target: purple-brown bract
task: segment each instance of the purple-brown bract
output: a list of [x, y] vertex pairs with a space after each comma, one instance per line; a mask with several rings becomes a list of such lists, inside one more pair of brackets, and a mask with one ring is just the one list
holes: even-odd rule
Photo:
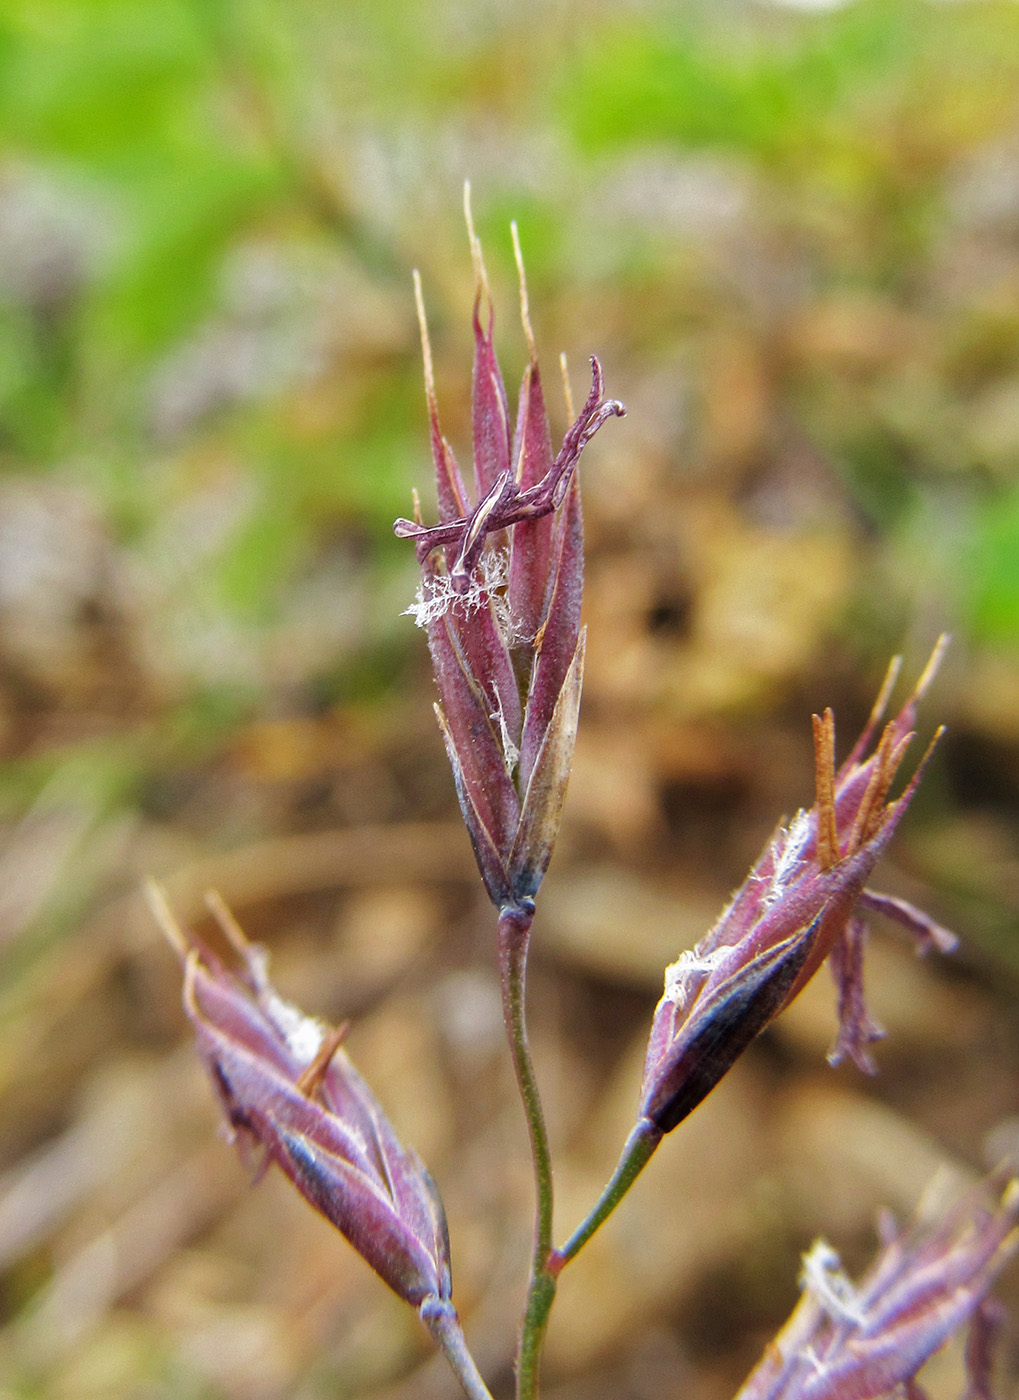
[[[515, 429], [511, 428], [505, 388], [494, 349], [492, 303], [478, 241], [470, 227], [475, 266], [473, 413], [475, 505], [470, 499], [451, 448], [440, 428], [419, 282], [417, 286], [440, 523], [427, 529], [420, 521], [397, 520], [396, 534], [414, 540], [423, 572], [415, 613], [427, 632], [440, 701], [436, 708], [463, 815], [489, 896], [499, 910], [528, 907], [546, 871], [558, 829], [574, 746], [583, 672], [584, 636], [579, 624], [583, 574], [583, 530], [576, 464], [584, 447], [605, 421], [626, 411], [618, 401], [605, 398], [601, 366], [592, 356], [593, 384], [588, 399], [554, 456], [521, 268], [522, 312], [530, 353], [521, 388]], [[487, 327], [482, 324], [482, 303], [488, 303]]]
[[398, 1295], [419, 1309], [448, 1302], [451, 1290], [448, 1241], [444, 1211], [433, 1182], [417, 1156], [400, 1144], [376, 1101], [340, 1046], [343, 1030], [331, 1030], [283, 1000], [268, 981], [266, 951], [248, 943], [222, 904], [210, 896], [210, 906], [238, 956], [238, 971], [232, 972], [210, 949], [178, 928], [159, 890], [148, 891], [153, 911], [185, 964], [184, 1007], [194, 1027], [198, 1048], [217, 1090], [231, 1133], [243, 1153], [262, 1152], [262, 1167], [274, 1161], [308, 1201], [335, 1226]]
[[855, 1287], [841, 1271], [835, 1252], [820, 1240], [804, 1259], [802, 1299], [735, 1400], [875, 1400], [905, 1387], [906, 1396], [922, 1395], [914, 1380], [918, 1370], [967, 1320], [972, 1324], [967, 1359], [970, 1398], [991, 1396], [991, 1339], [998, 1308], [986, 1295], [997, 1274], [1019, 1247], [1019, 1181], [1008, 1182], [993, 1206], [975, 1192], [933, 1224], [919, 1220], [900, 1235], [887, 1220], [882, 1226], [883, 1248], [863, 1281]]
[[667, 969], [664, 994], [656, 1009], [646, 1058], [640, 1114], [658, 1132], [668, 1132], [702, 1101], [760, 1030], [774, 1018], [829, 956], [838, 985], [839, 1031], [830, 1057], [834, 1063], [847, 1056], [868, 1073], [873, 1069], [866, 1045], [882, 1034], [866, 1013], [862, 988], [862, 953], [867, 931], [862, 915], [875, 911], [901, 924], [913, 935], [921, 952], [933, 946], [947, 952], [955, 946], [955, 937], [907, 902], [867, 890], [865, 885], [916, 791], [926, 760], [922, 761], [902, 795], [889, 803], [888, 793], [911, 737], [917, 706], [946, 645], [942, 638], [925, 671], [897, 717], [886, 725], [875, 750], [865, 758], [898, 670], [894, 663], [864, 732], [837, 773], [834, 764], [834, 722], [830, 711], [814, 720], [817, 801], [776, 834], [709, 935]]

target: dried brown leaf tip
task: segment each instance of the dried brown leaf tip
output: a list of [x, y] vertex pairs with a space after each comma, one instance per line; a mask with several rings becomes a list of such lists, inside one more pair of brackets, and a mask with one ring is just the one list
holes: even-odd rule
[[711, 932], [666, 970], [664, 994], [655, 1013], [646, 1061], [640, 1115], [662, 1132], [669, 1131], [705, 1097], [755, 1036], [793, 998], [826, 959], [830, 959], [838, 990], [839, 1030], [830, 1058], [833, 1063], [847, 1057], [868, 1073], [874, 1070], [867, 1046], [882, 1033], [866, 1012], [861, 969], [869, 914], [878, 913], [907, 929], [921, 953], [933, 947], [949, 952], [955, 945], [954, 936], [909, 903], [868, 889], [866, 884], [912, 799], [934, 745], [930, 747], [900, 797], [890, 801], [888, 796], [912, 735], [917, 707], [947, 643], [942, 637], [912, 694], [867, 755], [898, 668], [894, 662], [868, 724], [844, 764], [835, 768], [835, 722], [830, 710], [814, 718], [816, 804], [777, 832]]
[[584, 654], [580, 615], [583, 580], [583, 531], [577, 463], [585, 446], [607, 420], [626, 412], [618, 400], [605, 398], [601, 365], [592, 357], [592, 390], [554, 454], [533, 335], [523, 263], [515, 227], [513, 237], [520, 278], [520, 309], [529, 355], [513, 424], [493, 339], [494, 311], [480, 246], [466, 203], [476, 282], [472, 398], [474, 501], [439, 423], [430, 346], [419, 281], [415, 279], [425, 368], [425, 382], [440, 523], [428, 528], [418, 519], [396, 521], [395, 534], [413, 540], [423, 572], [417, 602], [410, 610], [427, 632], [440, 699], [437, 711], [463, 814], [489, 895], [498, 908], [520, 906], [533, 899], [549, 863], [565, 795], [579, 710]]
[[218, 896], [209, 896], [209, 907], [237, 960], [233, 969], [176, 921], [160, 888], [148, 886], [149, 907], [184, 965], [184, 1005], [233, 1138], [245, 1156], [260, 1158], [260, 1171], [275, 1163], [310, 1204], [327, 1218], [399, 1296], [418, 1308], [446, 1304], [450, 1296], [449, 1248], [444, 1212], [432, 1180], [417, 1156], [402, 1146], [368, 1088], [341, 1047], [346, 1027], [330, 1028], [283, 1000], [269, 982], [266, 950], [249, 943]]

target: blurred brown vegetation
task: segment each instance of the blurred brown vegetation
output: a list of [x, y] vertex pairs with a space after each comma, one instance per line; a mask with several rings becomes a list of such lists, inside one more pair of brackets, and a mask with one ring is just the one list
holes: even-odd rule
[[[1019, 1144], [1019, 17], [1014, 5], [868, 0], [816, 14], [738, 0], [719, 6], [421, 3], [328, 9], [255, 0], [14, 0], [0, 19], [0, 950], [0, 1395], [5, 1400], [303, 1400], [454, 1395], [417, 1322], [273, 1173], [255, 1188], [216, 1132], [217, 1112], [179, 1011], [179, 971], [136, 895], [143, 875], [163, 878], [181, 916], [203, 922], [202, 891], [215, 886], [271, 954], [279, 988], [309, 1011], [352, 1024], [348, 1047], [405, 1141], [416, 1145], [441, 1185], [452, 1225], [455, 1294], [482, 1368], [506, 1397], [530, 1231], [530, 1165], [502, 1043], [491, 929], [433, 720], [426, 648], [407, 617], [415, 564], [388, 526], [430, 478], [409, 268], [422, 268], [446, 433], [467, 456], [471, 271], [458, 205], [468, 175], [499, 307], [499, 343], [511, 387], [524, 365], [507, 223], [519, 219], [547, 385], [565, 348], [578, 394], [593, 350], [630, 415], [601, 434], [582, 466], [589, 556], [587, 683], [565, 830], [539, 905], [531, 997], [535, 1047], [557, 1154], [559, 1235], [573, 1227], [610, 1169], [633, 1116], [642, 1047], [664, 966], [704, 931], [780, 817], [812, 799], [810, 710], [833, 704], [845, 753], [894, 650], [915, 674], [940, 629], [956, 640], [922, 717], [949, 730], [878, 885], [919, 901], [963, 937], [957, 958], [919, 963], [894, 932], [876, 928], [867, 969], [873, 1009], [888, 1029], [875, 1081], [823, 1063], [834, 1032], [833, 997], [822, 976], [665, 1146], [623, 1209], [564, 1278], [547, 1349], [552, 1400], [719, 1400], [732, 1392], [794, 1300], [798, 1253], [823, 1232], [855, 1268], [869, 1255], [877, 1206], [907, 1212], [933, 1175], [967, 1179]], [[1019, 1283], [1012, 1272], [1005, 1370], [1019, 1376]], [[955, 1351], [929, 1368], [933, 1396], [961, 1392]]]

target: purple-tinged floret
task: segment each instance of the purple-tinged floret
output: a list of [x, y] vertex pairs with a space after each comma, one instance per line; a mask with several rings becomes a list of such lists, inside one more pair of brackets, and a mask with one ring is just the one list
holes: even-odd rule
[[399, 1296], [416, 1307], [448, 1303], [451, 1291], [448, 1235], [443, 1207], [431, 1178], [416, 1154], [402, 1146], [375, 1099], [341, 1047], [346, 1027], [331, 1029], [282, 1000], [268, 980], [266, 951], [248, 942], [220, 900], [210, 896], [210, 907], [238, 957], [235, 971], [176, 923], [160, 891], [150, 888], [152, 909], [184, 965], [184, 1006], [234, 1139], [245, 1158], [259, 1158], [259, 1172], [274, 1162], [314, 1208], [326, 1217]]
[[592, 357], [592, 391], [554, 455], [529, 311], [519, 243], [512, 229], [520, 277], [522, 318], [529, 353], [512, 430], [504, 385], [494, 347], [492, 298], [468, 208], [468, 225], [476, 277], [472, 411], [475, 501], [471, 503], [454, 455], [440, 427], [420, 282], [415, 278], [440, 523], [426, 528], [416, 504], [416, 520], [397, 520], [395, 534], [413, 540], [422, 571], [421, 589], [412, 611], [426, 629], [440, 700], [436, 708], [464, 819], [489, 896], [500, 910], [526, 906], [539, 890], [556, 839], [574, 747], [583, 673], [584, 641], [580, 619], [584, 569], [583, 526], [577, 464], [584, 447], [607, 420], [625, 413], [622, 403], [605, 397], [601, 365]]
[[930, 749], [899, 798], [889, 801], [889, 793], [910, 740], [918, 701], [929, 683], [946, 643], [942, 638], [909, 699], [866, 756], [898, 667], [894, 662], [864, 733], [838, 771], [834, 759], [834, 721], [830, 710], [814, 720], [816, 802], [778, 830], [713, 929], [666, 970], [664, 992], [655, 1013], [646, 1057], [640, 1116], [661, 1133], [670, 1131], [705, 1097], [751, 1041], [794, 997], [828, 958], [838, 989], [839, 1031], [830, 1059], [851, 1058], [863, 1071], [874, 1071], [867, 1046], [882, 1034], [864, 1005], [862, 973], [867, 914], [876, 912], [904, 926], [922, 951], [954, 948], [954, 936], [905, 901], [869, 891], [866, 884], [916, 792]]
[[876, 1400], [904, 1388], [907, 1395], [922, 1395], [915, 1378], [922, 1365], [960, 1328], [970, 1327], [966, 1356], [969, 1400], [991, 1400], [992, 1342], [1000, 1316], [998, 1305], [987, 1295], [995, 1279], [1019, 1247], [1019, 1181], [996, 1178], [989, 1187], [968, 1196], [933, 1224], [920, 1217], [900, 1234], [888, 1220], [883, 1223], [881, 1251], [862, 1282], [855, 1286], [842, 1271], [836, 1253], [819, 1240], [804, 1259], [801, 1300], [735, 1400]]

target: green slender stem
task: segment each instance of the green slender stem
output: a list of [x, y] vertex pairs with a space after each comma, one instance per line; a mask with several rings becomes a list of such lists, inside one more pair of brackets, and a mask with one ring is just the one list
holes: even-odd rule
[[533, 1266], [521, 1332], [517, 1360], [517, 1400], [535, 1400], [539, 1393], [540, 1355], [558, 1282], [545, 1266], [540, 1270]]
[[615, 1170], [595, 1206], [562, 1247], [553, 1251], [549, 1267], [556, 1275], [575, 1257], [617, 1206], [652, 1156], [663, 1135], [648, 1119], [642, 1118], [627, 1139]]
[[419, 1315], [456, 1375], [468, 1400], [492, 1400], [491, 1394], [484, 1382], [468, 1349], [455, 1311], [451, 1303], [433, 1297], [425, 1300], [419, 1310]]
[[549, 1266], [552, 1250], [553, 1183], [550, 1148], [526, 1031], [525, 1008], [526, 964], [533, 910], [525, 908], [504, 908], [499, 920], [499, 955], [504, 1019], [517, 1081], [527, 1121], [534, 1168], [536, 1200], [533, 1256], [527, 1302], [521, 1332], [517, 1363], [517, 1400], [534, 1400], [538, 1393], [538, 1369], [540, 1352], [556, 1288], [556, 1278]]

